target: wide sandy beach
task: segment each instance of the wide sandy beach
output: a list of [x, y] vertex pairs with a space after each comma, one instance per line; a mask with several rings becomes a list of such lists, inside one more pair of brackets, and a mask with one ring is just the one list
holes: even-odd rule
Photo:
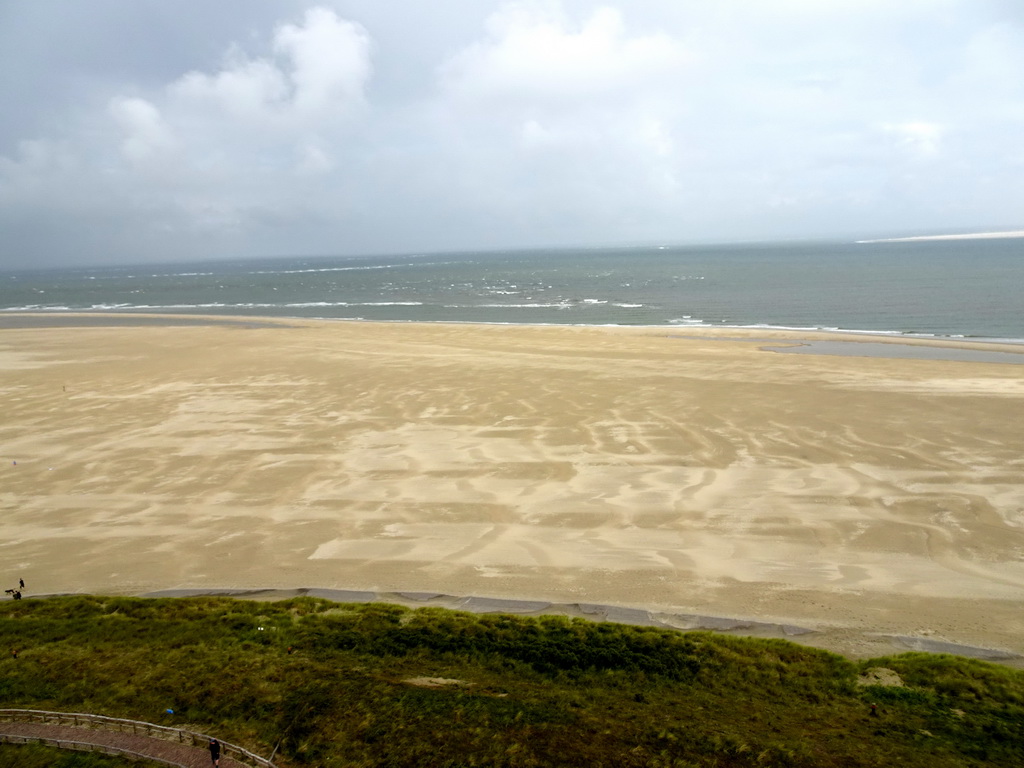
[[[553, 603], [551, 610], [586, 613], [592, 604], [635, 608], [669, 626], [699, 626], [707, 616], [762, 622], [748, 628], [862, 657], [945, 641], [1024, 654], [1024, 364], [787, 353], [767, 349], [814, 338], [812, 334], [706, 329], [494, 326], [237, 319], [189, 325], [118, 318], [101, 325], [23, 317], [0, 328], [0, 570], [8, 588], [24, 577], [27, 595], [79, 592], [142, 594], [163, 590], [266, 589], [283, 596], [298, 588], [359, 590], [416, 605], [472, 596]], [[859, 344], [884, 340], [827, 335]]]

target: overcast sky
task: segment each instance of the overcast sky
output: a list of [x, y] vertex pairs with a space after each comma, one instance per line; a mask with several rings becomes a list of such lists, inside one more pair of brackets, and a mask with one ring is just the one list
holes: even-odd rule
[[561, 245], [680, 243], [952, 232], [1024, 227], [1024, 2], [1013, 0], [679, 0], [492, 2], [488, 0], [364, 0], [309, 2], [238, 0], [0, 0], [0, 266], [10, 267], [282, 255], [328, 255]]

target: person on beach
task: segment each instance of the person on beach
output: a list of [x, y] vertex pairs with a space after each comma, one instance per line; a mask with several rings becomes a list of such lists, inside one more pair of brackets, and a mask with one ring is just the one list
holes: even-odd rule
[[24, 591], [25, 585], [24, 580], [21, 578], [19, 578], [19, 588]]
[[208, 747], [210, 752], [212, 765], [216, 768], [219, 768], [219, 763], [221, 751], [221, 743], [216, 739], [211, 739]]

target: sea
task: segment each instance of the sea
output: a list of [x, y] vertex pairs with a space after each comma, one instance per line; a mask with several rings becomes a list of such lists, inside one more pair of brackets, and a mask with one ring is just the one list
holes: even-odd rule
[[0, 313], [39, 312], [151, 313], [326, 318], [366, 321], [822, 329], [916, 336], [1004, 340], [1024, 343], [1024, 238], [893, 242], [814, 242], [600, 248], [567, 248], [448, 253], [299, 257], [30, 271], [0, 272]]

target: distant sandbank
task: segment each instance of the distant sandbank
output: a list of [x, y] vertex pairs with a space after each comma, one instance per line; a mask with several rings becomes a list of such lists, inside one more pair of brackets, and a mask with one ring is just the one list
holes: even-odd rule
[[[130, 324], [0, 328], [0, 389], [5, 417], [0, 424], [0, 566], [11, 581], [24, 576], [28, 594], [240, 590], [292, 595], [282, 584], [387, 596], [430, 595], [429, 601], [521, 601], [570, 613], [584, 605], [644, 613], [663, 623], [746, 622], [754, 633], [789, 627], [812, 631], [796, 639], [856, 656], [891, 648], [963, 646], [1024, 654], [1024, 439], [1014, 417], [1024, 407], [1024, 367], [988, 362], [775, 352], [765, 348], [863, 337], [757, 330], [468, 325], [214, 318], [207, 324]], [[1020, 347], [899, 338], [894, 344], [1021, 354]]]
[[863, 240], [855, 241], [859, 243], [890, 243], [924, 241], [946, 241], [992, 239], [1007, 239], [1024, 237], [1024, 230], [1014, 230], [1012, 231], [1001, 231], [974, 233], [967, 233], [917, 236]]

